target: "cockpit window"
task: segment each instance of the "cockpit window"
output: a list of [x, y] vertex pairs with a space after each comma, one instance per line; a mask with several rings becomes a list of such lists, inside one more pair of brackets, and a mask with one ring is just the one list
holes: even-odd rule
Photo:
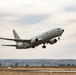
[[57, 30], [60, 30], [62, 28], [57, 28]]
[[57, 28], [57, 32], [60, 32], [61, 28]]

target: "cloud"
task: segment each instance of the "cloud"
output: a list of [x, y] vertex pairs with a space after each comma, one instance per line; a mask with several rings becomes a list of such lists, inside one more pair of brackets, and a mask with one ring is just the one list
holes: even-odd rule
[[76, 19], [71, 19], [73, 20], [69, 20], [69, 22], [74, 23], [76, 23]]
[[42, 15], [43, 14], [38, 15], [34, 14], [30, 14], [28, 15], [27, 15], [15, 21], [16, 22], [20, 24], [24, 24], [28, 25], [32, 24], [30, 25], [35, 24], [36, 24], [41, 22], [45, 20], [50, 16], [46, 14]]
[[13, 16], [13, 14], [5, 12], [0, 12], [0, 23], [2, 21], [6, 22], [4, 21], [10, 21], [10, 20]]
[[[37, 47], [36, 49], [16, 50], [15, 48], [5, 47], [0, 46], [0, 58], [68, 58], [72, 57], [75, 58], [76, 56], [76, 52], [75, 54], [76, 46], [75, 48], [76, 42], [76, 23], [75, 25], [76, 21], [76, 4], [72, 4], [75, 3], [76, 3], [76, 1], [72, 0], [58, 0], [60, 1], [54, 0], [27, 0], [29, 1], [24, 0], [20, 1], [22, 0], [17, 1], [19, 0], [2, 0], [2, 3], [0, 0], [0, 36], [3, 37], [13, 38], [12, 31], [14, 28], [21, 37], [22, 38], [29, 39], [37, 35], [42, 33], [43, 32], [53, 28], [60, 27], [64, 29], [65, 31], [62, 36], [61, 39], [65, 39], [62, 41], [62, 40], [57, 42], [56, 44], [52, 45], [52, 46], [48, 44], [46, 50], [44, 51], [41, 46]], [[6, 41], [0, 40], [0, 44], [15, 44], [15, 42]], [[32, 54], [31, 55], [31, 56], [28, 55]], [[66, 55], [66, 56], [64, 55], [65, 53]], [[9, 54], [10, 52], [10, 56]], [[14, 53], [14, 57], [13, 55]], [[71, 52], [68, 52], [69, 51]]]
[[72, 34], [72, 37], [75, 37], [76, 39], [76, 32]]
[[0, 17], [8, 16], [12, 15], [9, 13], [0, 13]]
[[64, 8], [66, 11], [71, 12], [76, 12], [76, 4], [74, 5], [70, 5]]

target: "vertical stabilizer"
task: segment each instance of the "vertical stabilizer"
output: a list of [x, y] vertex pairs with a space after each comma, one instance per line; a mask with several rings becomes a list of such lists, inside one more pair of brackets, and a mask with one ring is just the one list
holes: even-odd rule
[[[13, 30], [14, 38], [16, 39], [20, 39], [19, 35], [17, 34], [15, 30]], [[22, 43], [18, 41], [14, 41], [16, 42], [16, 45], [17, 45]], [[16, 48], [17, 48], [18, 47], [16, 47]]]
[[13, 30], [14, 38], [16, 39], [20, 39], [19, 35], [17, 34], [15, 30]]

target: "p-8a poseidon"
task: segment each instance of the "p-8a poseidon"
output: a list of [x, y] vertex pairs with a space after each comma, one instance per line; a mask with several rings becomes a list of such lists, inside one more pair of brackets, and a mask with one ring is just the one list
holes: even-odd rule
[[[16, 39], [4, 38], [0, 38], [1, 39], [13, 41], [17, 42], [16, 43], [15, 45], [1, 45], [3, 46], [7, 46], [16, 47], [16, 49], [23, 49], [34, 48], [42, 44], [43, 44], [42, 48], [46, 48], [45, 44], [52, 44], [50, 45], [57, 43], [58, 39], [61, 39], [60, 38], [60, 37], [64, 31], [64, 29], [59, 28], [55, 28], [53, 29], [52, 29], [37, 36], [33, 37], [33, 38], [28, 40], [24, 39], [21, 39], [18, 34], [17, 34], [15, 30], [13, 30], [14, 38]], [[57, 36], [58, 38], [57, 40], [56, 38]]]

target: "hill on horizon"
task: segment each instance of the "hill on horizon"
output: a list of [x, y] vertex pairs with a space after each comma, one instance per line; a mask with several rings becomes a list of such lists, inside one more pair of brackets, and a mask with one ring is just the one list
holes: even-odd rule
[[25, 65], [34, 66], [43, 66], [41, 65], [49, 66], [53, 66], [66, 65], [76, 65], [76, 59], [0, 59], [0, 62], [1, 66], [12, 66], [10, 65], [15, 66], [17, 63], [17, 66], [27, 66]]

